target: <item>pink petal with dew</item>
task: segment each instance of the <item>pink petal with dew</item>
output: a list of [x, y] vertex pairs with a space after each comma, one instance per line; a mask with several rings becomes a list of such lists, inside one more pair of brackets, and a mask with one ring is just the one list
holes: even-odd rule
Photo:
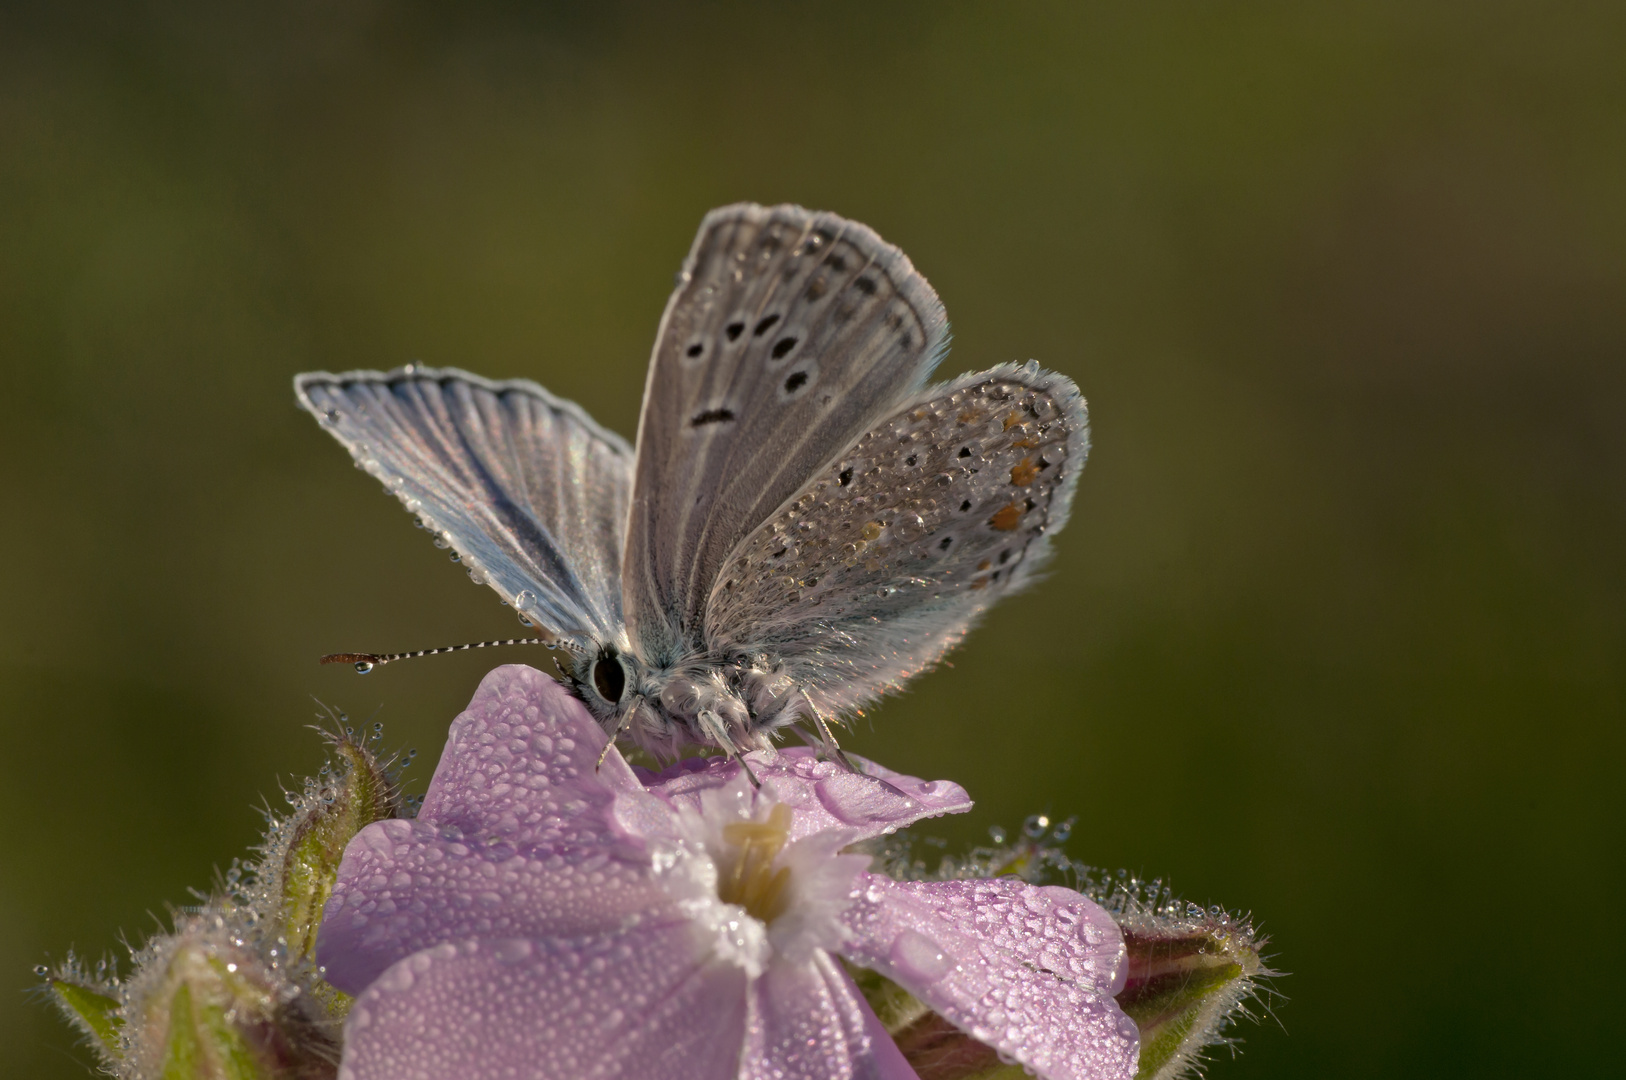
[[604, 1078], [611, 1080], [734, 1080], [746, 1024], [746, 977], [739, 967], [703, 961], [690, 926], [682, 924], [637, 932], [572, 940], [503, 939], [446, 943], [401, 960], [356, 1000], [346, 1021], [345, 1048], [338, 1080], [511, 1080], [516, 1077]]
[[809, 963], [772, 965], [751, 987], [750, 1020], [740, 1074], [741, 1080], [919, 1080], [848, 975], [827, 953], [818, 952]]
[[1113, 1000], [1127, 973], [1124, 947], [1117, 926], [1102, 908], [1070, 889], [1031, 885], [1014, 879], [900, 883], [879, 875], [864, 875], [858, 900], [845, 916], [852, 937], [842, 951], [849, 958], [894, 980], [960, 1029], [1020, 1062], [1046, 1080], [1126, 1080], [1135, 1074], [1139, 1045], [1138, 1031]]
[[614, 847], [624, 840], [604, 811], [616, 796], [641, 796], [643, 787], [614, 747], [598, 762], [608, 738], [583, 705], [553, 678], [525, 665], [508, 665], [491, 670], [482, 681], [469, 706], [451, 725], [448, 741], [416, 820], [483, 838], [497, 836], [519, 846]]
[[[795, 810], [791, 840], [831, 829], [847, 830], [855, 841], [889, 833], [925, 818], [967, 811], [973, 804], [964, 789], [951, 781], [926, 781], [892, 771], [861, 758], [852, 758], [863, 773], [855, 774], [831, 761], [820, 761], [812, 747], [794, 747], [779, 751], [756, 751], [746, 756], [766, 795]], [[722, 757], [685, 759], [657, 774], [636, 770], [651, 792], [677, 806], [699, 807], [699, 792], [727, 785], [741, 773], [739, 765]]]
[[649, 878], [645, 845], [616, 825], [608, 811], [611, 805], [655, 819], [670, 817], [670, 806], [647, 793], [614, 748], [597, 767], [606, 737], [582, 705], [551, 678], [530, 667], [511, 665], [494, 669], [482, 681], [467, 710], [456, 719], [417, 820], [377, 822], [363, 830], [346, 849], [318, 939], [318, 956], [332, 984], [354, 994], [402, 957], [440, 943], [468, 937], [571, 936], [621, 927], [670, 900]]
[[603, 849], [517, 850], [509, 843], [444, 840], [434, 827], [415, 821], [393, 820], [370, 825], [349, 844], [319, 932], [318, 955], [329, 983], [351, 994], [359, 992], [398, 959], [440, 943], [474, 937], [569, 937], [621, 928], [671, 906], [670, 895], [650, 877], [647, 861], [630, 861]]

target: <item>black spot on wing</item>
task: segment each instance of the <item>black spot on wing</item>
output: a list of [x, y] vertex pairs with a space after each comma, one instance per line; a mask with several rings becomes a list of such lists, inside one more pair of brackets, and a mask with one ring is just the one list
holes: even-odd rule
[[703, 411], [695, 415], [691, 420], [691, 426], [696, 428], [706, 425], [716, 423], [729, 422], [735, 419], [735, 415], [732, 410], [725, 408], [718, 408]]

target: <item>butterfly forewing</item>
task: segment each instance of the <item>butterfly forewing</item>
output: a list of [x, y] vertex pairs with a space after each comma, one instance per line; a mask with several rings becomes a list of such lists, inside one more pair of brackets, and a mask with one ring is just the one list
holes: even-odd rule
[[701, 647], [708, 599], [725, 557], [828, 461], [920, 389], [940, 353], [948, 331], [940, 302], [905, 256], [863, 225], [799, 208], [740, 205], [711, 212], [702, 226], [663, 318], [650, 370], [639, 431], [635, 492], [628, 530], [624, 593], [629, 632], [639, 652], [654, 663], [669, 662]]
[[299, 402], [348, 448], [359, 465], [381, 480], [422, 522], [457, 553], [475, 581], [485, 581], [522, 614], [574, 645], [623, 641], [619, 566], [631, 485], [632, 454], [624, 439], [598, 426], [578, 408], [527, 381], [493, 382], [457, 370], [404, 369], [394, 372], [310, 373], [295, 379]]
[[1047, 550], [1047, 534], [1063, 524], [1088, 447], [1086, 406], [1070, 379], [1029, 366], [1007, 365], [930, 390], [858, 439], [731, 555], [711, 595], [706, 621], [709, 645], [718, 654], [766, 655], [782, 660], [792, 678], [833, 711], [861, 704], [928, 667], [959, 640], [981, 612], [1033, 573]]

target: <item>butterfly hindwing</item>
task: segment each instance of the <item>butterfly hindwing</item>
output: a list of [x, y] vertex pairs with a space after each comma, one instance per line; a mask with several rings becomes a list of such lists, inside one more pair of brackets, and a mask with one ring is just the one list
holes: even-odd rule
[[704, 220], [661, 323], [648, 378], [639, 430], [635, 486], [626, 544], [624, 597], [630, 635], [640, 654], [659, 664], [701, 648], [708, 598], [720, 567], [729, 553], [828, 461], [920, 389], [943, 349], [948, 331], [941, 303], [904, 255], [861, 224], [795, 207], [742, 204], [714, 211]]
[[860, 705], [929, 667], [962, 637], [984, 609], [1029, 578], [1047, 554], [1048, 535], [1063, 524], [1089, 447], [1086, 405], [1070, 379], [1029, 366], [1006, 365], [929, 389], [857, 440], [731, 554], [711, 594], [706, 620], [708, 643], [717, 655], [768, 655], [783, 661], [787, 674], [833, 712]]
[[451, 546], [477, 582], [482, 579], [522, 613], [569, 644], [585, 648], [596, 642], [625, 643], [621, 617], [620, 562], [632, 475], [632, 451], [622, 438], [600, 427], [578, 407], [525, 380], [494, 382], [453, 369], [406, 368], [394, 372], [308, 373], [295, 380], [298, 401], [439, 538]]

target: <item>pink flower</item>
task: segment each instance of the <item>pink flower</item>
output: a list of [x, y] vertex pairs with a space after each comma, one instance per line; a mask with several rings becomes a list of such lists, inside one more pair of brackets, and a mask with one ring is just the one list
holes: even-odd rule
[[914, 1075], [837, 958], [879, 971], [963, 1029], [1046, 1078], [1130, 1077], [1135, 1069], [1139, 1035], [1112, 998], [1125, 979], [1124, 945], [1110, 915], [1076, 892], [1012, 880], [900, 882], [867, 871], [868, 856], [841, 853], [851, 843], [971, 805], [958, 785], [900, 776], [866, 763], [866, 776], [848, 773], [802, 749], [752, 753], [759, 791], [723, 759], [694, 759], [657, 775], [630, 768], [613, 748], [595, 770], [606, 737], [580, 703], [535, 669], [510, 665], [491, 672], [456, 723], [418, 818], [370, 824], [348, 847], [321, 927], [318, 954], [331, 984], [357, 997], [347, 1022], [341, 1080], [540, 1077], [759, 1078], [906, 1078]]

